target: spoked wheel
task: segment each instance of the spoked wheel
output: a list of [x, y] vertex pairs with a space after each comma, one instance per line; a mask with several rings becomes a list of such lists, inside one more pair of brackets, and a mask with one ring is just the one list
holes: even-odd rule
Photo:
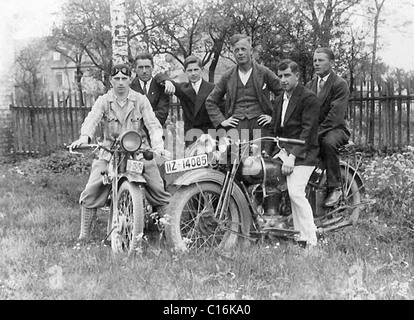
[[142, 239], [144, 227], [144, 191], [142, 187], [131, 183], [128, 181], [124, 181], [121, 185], [118, 192], [118, 197], [115, 204], [118, 210], [114, 210], [112, 222], [112, 226], [113, 230], [111, 234], [111, 246], [114, 252], [127, 252], [129, 255], [133, 253], [140, 243]]
[[[342, 196], [338, 204], [331, 208], [327, 208], [325, 217], [328, 218], [316, 223], [318, 227], [322, 227], [324, 231], [329, 231], [350, 225], [355, 225], [358, 221], [361, 209], [361, 187], [358, 183], [354, 173], [343, 166], [341, 170], [342, 192]], [[326, 175], [324, 175], [320, 185], [326, 187]]]
[[195, 251], [215, 249], [228, 249], [232, 247], [237, 243], [240, 226], [240, 222], [237, 205], [234, 198], [231, 198], [227, 213], [221, 217], [215, 214], [218, 203], [221, 190], [221, 186], [217, 184], [208, 182], [201, 182], [181, 188], [174, 194], [173, 199], [170, 204], [171, 210], [171, 217], [170, 224], [166, 226], [166, 237], [170, 244], [178, 251]]

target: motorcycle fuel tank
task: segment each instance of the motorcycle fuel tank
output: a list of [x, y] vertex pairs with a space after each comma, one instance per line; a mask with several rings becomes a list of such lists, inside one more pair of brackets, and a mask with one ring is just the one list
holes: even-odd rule
[[286, 180], [284, 175], [282, 175], [281, 170], [282, 164], [280, 160], [276, 159], [268, 158], [264, 158], [260, 156], [251, 156], [246, 158], [243, 162], [242, 167], [242, 176], [244, 181], [249, 184], [260, 184], [264, 183], [266, 187], [273, 188], [279, 188], [284, 185]]

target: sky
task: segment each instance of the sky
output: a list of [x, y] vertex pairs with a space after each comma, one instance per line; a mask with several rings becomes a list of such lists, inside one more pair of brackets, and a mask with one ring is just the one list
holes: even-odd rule
[[[414, 13], [414, 0], [408, 0], [413, 3], [413, 7], [401, 6], [399, 0], [386, 0], [383, 12], [391, 13], [388, 16], [384, 15], [385, 22], [380, 29], [381, 36], [380, 43], [382, 46], [377, 54], [382, 58], [384, 62], [390, 66], [414, 71], [414, 23], [399, 30], [389, 27], [405, 19], [413, 19]], [[66, 0], [0, 0], [0, 11], [6, 12], [14, 16], [15, 39], [21, 39], [38, 36], [43, 36], [48, 34], [55, 18], [54, 12], [58, 11], [59, 7]]]

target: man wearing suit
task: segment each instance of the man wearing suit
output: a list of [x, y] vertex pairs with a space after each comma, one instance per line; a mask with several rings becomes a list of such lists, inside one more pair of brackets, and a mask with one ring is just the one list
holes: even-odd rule
[[332, 207], [338, 202], [342, 194], [340, 186], [340, 166], [339, 153], [338, 149], [341, 145], [346, 144], [350, 137], [350, 132], [347, 126], [345, 119], [350, 93], [347, 82], [332, 71], [332, 67], [334, 63], [335, 59], [333, 52], [330, 48], [317, 48], [314, 53], [314, 66], [316, 73], [316, 77], [307, 83], [306, 87], [310, 89], [317, 94], [321, 107], [318, 133], [321, 151], [321, 156], [326, 166], [327, 178], [327, 183], [330, 191], [324, 203], [325, 207]]
[[[231, 48], [237, 65], [224, 73], [215, 87], [206, 100], [206, 109], [215, 128], [222, 127], [228, 130], [236, 128], [238, 136], [241, 140], [249, 140], [259, 136], [266, 136], [272, 113], [272, 106], [270, 100], [270, 91], [277, 95], [281, 93], [280, 83], [279, 79], [272, 71], [265, 67], [256, 63], [252, 59], [252, 50], [250, 37], [242, 34], [235, 34], [230, 40]], [[219, 106], [225, 96], [225, 104], [223, 112]]]
[[163, 127], [164, 126], [168, 116], [170, 98], [166, 91], [166, 87], [162, 85], [154, 79], [152, 75], [154, 64], [152, 55], [146, 52], [137, 54], [136, 63], [136, 78], [132, 82], [130, 86], [131, 89], [142, 94], [146, 95], [150, 103], [157, 118]]
[[275, 107], [269, 129], [269, 135], [287, 138], [304, 140], [306, 145], [293, 145], [280, 143], [280, 150], [274, 142], [265, 144], [266, 153], [271, 156], [280, 158], [283, 162], [281, 170], [286, 177], [287, 186], [291, 204], [294, 229], [299, 231], [298, 243], [303, 247], [317, 245], [316, 230], [311, 205], [306, 197], [305, 189], [309, 179], [315, 167], [319, 163], [318, 128], [318, 118], [320, 105], [315, 94], [310, 90], [299, 84], [299, 66], [293, 61], [287, 59], [280, 62], [277, 66], [277, 74], [280, 79], [284, 93], [278, 96], [275, 101]]
[[213, 129], [214, 127], [209, 117], [205, 107], [205, 101], [207, 97], [214, 88], [214, 83], [208, 82], [201, 78], [202, 70], [202, 62], [198, 57], [191, 55], [184, 60], [184, 69], [190, 82], [178, 83], [174, 83], [175, 89], [175, 94], [180, 100], [183, 112], [184, 120], [184, 127], [185, 143], [187, 147], [203, 133], [208, 133], [208, 129]]

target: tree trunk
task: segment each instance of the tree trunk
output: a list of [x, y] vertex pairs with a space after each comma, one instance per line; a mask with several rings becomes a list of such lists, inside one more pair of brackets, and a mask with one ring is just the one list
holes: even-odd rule
[[[374, 97], [375, 93], [375, 71], [377, 50], [378, 32], [378, 25], [381, 11], [384, 4], [385, 0], [375, 0], [375, 7], [376, 11], [374, 19], [374, 33], [372, 59], [371, 64], [370, 77], [371, 97]], [[371, 111], [370, 115], [369, 126], [369, 142], [373, 144], [374, 142], [374, 130], [375, 108], [375, 102], [376, 101], [372, 100], [371, 105], [370, 111]]]
[[128, 63], [128, 43], [127, 34], [126, 15], [126, 11], [125, 0], [110, 0], [110, 9], [112, 36], [112, 60], [113, 64]]
[[214, 83], [215, 71], [218, 64], [219, 58], [220, 58], [220, 54], [223, 48], [224, 44], [224, 40], [222, 39], [214, 39], [213, 53], [213, 57], [209, 68], [209, 81]]

